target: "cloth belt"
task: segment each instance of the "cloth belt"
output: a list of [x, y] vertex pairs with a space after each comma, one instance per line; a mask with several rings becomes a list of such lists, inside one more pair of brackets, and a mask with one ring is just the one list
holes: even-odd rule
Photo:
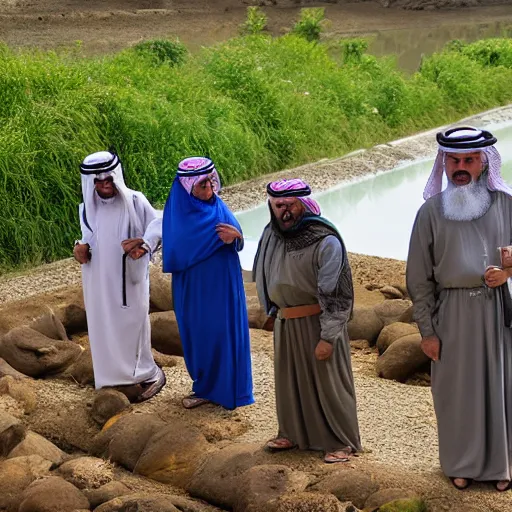
[[280, 309], [280, 314], [281, 318], [286, 319], [293, 319], [312, 316], [320, 314], [322, 312], [321, 308], [319, 304], [313, 304], [309, 305], [305, 305], [293, 307], [284, 308]]

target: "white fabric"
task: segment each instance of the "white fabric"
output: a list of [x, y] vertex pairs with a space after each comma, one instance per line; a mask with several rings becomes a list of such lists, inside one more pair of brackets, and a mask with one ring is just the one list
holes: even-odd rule
[[[120, 193], [109, 199], [101, 199], [94, 189], [94, 175], [82, 177], [84, 201], [79, 208], [83, 243], [89, 243], [91, 251], [91, 260], [82, 266], [82, 279], [96, 389], [108, 386], [126, 385], [155, 380], [159, 371], [152, 357], [149, 315], [149, 253], [136, 261], [126, 256], [124, 279], [123, 274], [123, 251], [121, 241], [136, 236], [143, 237], [145, 229], [158, 215], [143, 194], [126, 188], [122, 179], [122, 171], [119, 165], [114, 171], [114, 181]], [[158, 242], [154, 231], [148, 243], [153, 250]], [[84, 203], [87, 209], [87, 219], [91, 230], [85, 225], [83, 217]], [[125, 295], [123, 291], [123, 280], [125, 284]]]

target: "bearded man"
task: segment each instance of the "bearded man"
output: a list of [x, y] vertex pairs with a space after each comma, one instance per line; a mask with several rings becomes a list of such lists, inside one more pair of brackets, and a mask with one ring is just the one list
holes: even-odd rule
[[263, 232], [254, 264], [253, 277], [256, 282], [259, 298], [269, 315], [277, 314], [274, 326], [274, 356], [276, 404], [279, 429], [278, 436], [266, 444], [268, 450], [284, 450], [296, 447], [324, 452], [324, 461], [328, 463], [348, 461], [350, 455], [361, 450], [347, 324], [351, 315], [353, 303], [353, 291], [351, 273], [346, 250], [338, 231], [325, 219], [321, 217], [319, 205], [310, 197], [311, 191], [308, 184], [298, 179], [276, 181], [267, 186], [271, 220]]
[[[138, 402], [149, 399], [161, 390], [165, 383], [165, 375], [155, 363], [151, 350], [149, 311], [149, 253], [159, 245], [161, 233], [150, 233], [149, 225], [158, 215], [142, 193], [127, 188], [124, 182], [121, 163], [117, 155], [105, 150], [87, 156], [81, 165], [83, 202], [79, 208], [82, 239], [75, 244], [74, 257], [82, 266], [82, 281], [96, 388], [122, 386], [118, 389], [125, 393], [131, 401]], [[126, 243], [133, 239], [142, 240], [144, 245], [125, 252]]]
[[[510, 245], [512, 241], [512, 192], [500, 175], [501, 159], [494, 146], [496, 139], [490, 132], [470, 127], [458, 127], [436, 135], [440, 149], [424, 193], [425, 202], [417, 214], [412, 233], [407, 264], [407, 286], [413, 302], [414, 316], [422, 335], [421, 348], [431, 358], [432, 392], [438, 428], [440, 462], [443, 471], [457, 489], [465, 489], [475, 480], [493, 482], [499, 492], [511, 488], [512, 440], [512, 336], [504, 316], [504, 300], [508, 293], [507, 280], [512, 274], [511, 269], [501, 269], [498, 248]], [[443, 173], [447, 180], [447, 188], [442, 192]]]

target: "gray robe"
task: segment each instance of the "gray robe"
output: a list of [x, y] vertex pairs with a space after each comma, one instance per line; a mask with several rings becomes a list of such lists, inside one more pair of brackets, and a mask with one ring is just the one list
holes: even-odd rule
[[[281, 319], [279, 313], [274, 325], [275, 375], [276, 405], [280, 436], [290, 439], [302, 449], [321, 450], [331, 452], [349, 446], [355, 451], [361, 450], [347, 326], [352, 307], [353, 293], [348, 261], [340, 240], [326, 231], [324, 235], [307, 241], [305, 247], [289, 245], [269, 225], [263, 233], [255, 263], [255, 278], [261, 303], [265, 305], [268, 313], [273, 306], [280, 308], [320, 303], [322, 310], [320, 315], [288, 320]], [[335, 345], [332, 356], [327, 361], [318, 361], [313, 354], [320, 338]]]
[[497, 191], [492, 196], [492, 203], [486, 214], [474, 221], [454, 221], [445, 219], [442, 212], [441, 194], [432, 197], [419, 209], [413, 229], [407, 264], [407, 286], [414, 305], [414, 316], [423, 337], [437, 335], [441, 342], [440, 361], [432, 363], [432, 391], [438, 427], [440, 461], [443, 472], [450, 477], [470, 478], [485, 481], [511, 479], [512, 419], [512, 331], [504, 325], [501, 288], [491, 289], [484, 286], [483, 275], [487, 265], [500, 265], [497, 247], [510, 245], [512, 238], [512, 197]]

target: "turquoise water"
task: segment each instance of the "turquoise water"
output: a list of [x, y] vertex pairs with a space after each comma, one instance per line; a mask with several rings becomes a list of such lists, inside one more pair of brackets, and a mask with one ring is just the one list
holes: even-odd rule
[[[314, 195], [321, 207], [323, 215], [337, 226], [349, 251], [359, 253], [405, 260], [407, 255], [410, 234], [416, 213], [423, 202], [423, 190], [432, 169], [433, 158], [401, 166], [394, 170], [371, 177], [362, 181], [342, 185]], [[241, 261], [244, 269], [251, 269], [258, 240], [264, 227], [268, 223], [269, 217], [267, 204], [262, 204], [257, 208], [236, 214], [246, 236], [246, 247], [241, 254]], [[503, 162], [502, 173], [507, 182], [512, 183], [512, 125], [488, 127], [499, 139], [497, 147], [501, 154]]]

